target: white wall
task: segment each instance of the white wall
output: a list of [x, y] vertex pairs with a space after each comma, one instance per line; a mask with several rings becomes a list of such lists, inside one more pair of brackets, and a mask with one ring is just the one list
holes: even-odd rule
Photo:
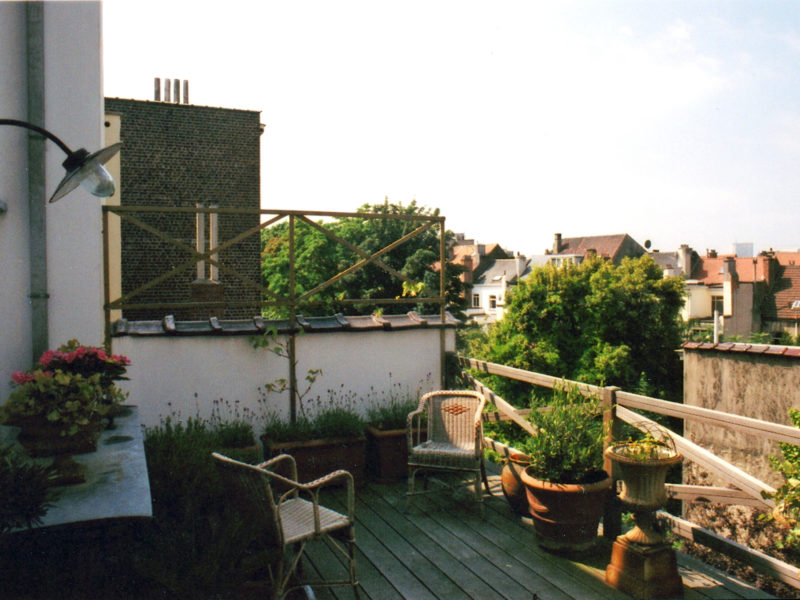
[[[288, 419], [289, 411], [288, 393], [271, 395], [266, 404], [260, 404], [258, 388], [278, 378], [288, 378], [288, 361], [264, 349], [253, 349], [247, 336], [122, 336], [113, 338], [113, 352], [127, 356], [133, 361], [128, 371], [131, 380], [121, 383], [130, 392], [129, 403], [138, 405], [143, 425], [153, 426], [169, 415], [184, 419], [197, 415], [208, 418], [216, 400], [224, 399], [224, 403], [262, 415], [265, 409], [273, 410]], [[313, 333], [297, 337], [298, 375], [300, 390], [304, 389], [303, 379], [309, 369], [322, 369], [323, 373], [317, 380], [307, 398], [312, 406], [317, 396], [326, 401], [331, 389], [337, 397], [354, 395], [359, 410], [365, 412], [369, 402], [388, 398], [390, 393], [414, 394], [440, 388], [439, 328], [385, 331]], [[454, 330], [448, 328], [446, 349], [454, 349]]]
[[[0, 127], [0, 201], [7, 204], [8, 212], [0, 217], [0, 320], [0, 403], [6, 398], [11, 372], [29, 367], [31, 353], [31, 314], [28, 296], [29, 290], [28, 239], [27, 132], [15, 127]], [[0, 2], [0, 118], [25, 119], [27, 101], [26, 91], [25, 12], [23, 4]]]
[[[102, 142], [101, 7], [99, 2], [45, 2], [44, 7], [44, 47], [45, 127], [73, 149], [85, 147], [91, 151], [99, 149]], [[103, 330], [100, 201], [81, 189], [47, 207], [47, 237], [50, 347], [54, 347], [71, 338], [78, 338], [85, 343], [101, 344]], [[0, 217], [0, 384], [0, 403], [7, 397], [11, 372], [31, 367], [31, 326], [28, 235], [27, 132], [21, 128], [0, 126], [0, 199], [8, 204], [8, 213]], [[0, 117], [27, 120], [26, 16], [25, 3], [0, 2]], [[61, 165], [66, 155], [49, 140], [46, 144], [46, 192], [50, 196], [65, 173]]]
[[[73, 150], [83, 147], [92, 152], [103, 147], [103, 122], [104, 118], [101, 49], [101, 6], [99, 2], [45, 2], [45, 103], [46, 127], [58, 136]], [[50, 298], [49, 333], [51, 347], [55, 347], [74, 337], [87, 344], [103, 345], [101, 199], [94, 197], [81, 187], [54, 204], [48, 205], [47, 216], [48, 286]], [[49, 144], [47, 155], [48, 196], [54, 190], [64, 173], [61, 164], [66, 156], [56, 147]]]

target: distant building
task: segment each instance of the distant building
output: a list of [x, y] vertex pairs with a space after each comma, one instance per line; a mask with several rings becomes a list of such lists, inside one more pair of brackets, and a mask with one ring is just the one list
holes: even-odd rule
[[[166, 208], [260, 208], [260, 138], [262, 131], [259, 112], [179, 103], [179, 93], [176, 85], [174, 102], [105, 98], [107, 128], [119, 130], [118, 136], [124, 142], [120, 168], [120, 206], [140, 206]], [[208, 262], [187, 268], [129, 299], [134, 304], [184, 303], [203, 301], [234, 303], [235, 307], [226, 309], [196, 309], [134, 308], [125, 310], [123, 316], [130, 320], [161, 319], [168, 311], [178, 318], [247, 317], [259, 314], [259, 291], [253, 286], [260, 281], [260, 241], [257, 233], [228, 248], [215, 257], [224, 268], [219, 268]], [[120, 292], [126, 295], [191, 260], [191, 253], [125, 220], [121, 222], [121, 275]], [[259, 226], [259, 214], [222, 214], [184, 213], [136, 213], [136, 218], [189, 248], [204, 252]]]
[[530, 273], [531, 269], [531, 260], [521, 255], [517, 254], [514, 258], [495, 259], [490, 266], [484, 270], [474, 282], [470, 294], [470, 299], [466, 313], [469, 318], [481, 324], [486, 324], [494, 322], [503, 318], [507, 294], [509, 289]]
[[548, 262], [557, 266], [567, 263], [578, 264], [587, 256], [594, 255], [610, 260], [615, 264], [619, 264], [625, 257], [637, 258], [645, 254], [646, 250], [627, 234], [621, 234], [565, 238], [559, 233], [555, 233], [552, 249], [545, 251], [550, 257]]

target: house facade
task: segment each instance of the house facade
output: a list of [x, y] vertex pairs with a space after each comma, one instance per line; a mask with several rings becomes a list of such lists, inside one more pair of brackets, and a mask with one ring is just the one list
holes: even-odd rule
[[517, 284], [520, 279], [528, 275], [531, 270], [531, 260], [522, 255], [518, 254], [512, 258], [498, 259], [493, 261], [489, 267], [484, 270], [474, 282], [470, 292], [469, 303], [465, 312], [472, 321], [485, 325], [502, 319], [504, 315], [505, 303], [509, 288]]
[[[106, 120], [111, 136], [119, 135], [125, 146], [119, 162], [119, 194], [116, 199], [122, 207], [154, 207], [168, 209], [260, 209], [260, 112], [202, 106], [181, 103], [177, 85], [174, 101], [148, 101], [114, 98], [105, 99]], [[258, 235], [252, 235], [212, 257], [222, 268], [210, 261], [198, 263], [139, 293], [134, 293], [145, 285], [191, 259], [190, 254], [169, 241], [123, 218], [120, 223], [119, 284], [111, 283], [136, 304], [217, 302], [240, 303], [223, 309], [211, 306], [168, 310], [177, 318], [188, 319], [215, 316], [222, 318], [251, 317], [259, 313], [259, 292], [245, 280], [257, 283], [260, 279], [260, 243]], [[231, 214], [208, 212], [164, 212], [160, 213], [134, 213], [135, 218], [188, 248], [206, 252], [259, 225], [259, 214]], [[132, 320], [160, 319], [166, 314], [162, 308], [129, 308], [120, 315]], [[250, 299], [253, 306], [241, 305]]]

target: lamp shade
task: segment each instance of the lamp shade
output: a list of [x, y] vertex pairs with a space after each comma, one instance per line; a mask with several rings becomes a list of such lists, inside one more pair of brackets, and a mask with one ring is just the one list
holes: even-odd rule
[[115, 188], [113, 179], [103, 165], [118, 152], [122, 144], [116, 143], [91, 154], [83, 148], [69, 154], [68, 158], [62, 163], [67, 172], [59, 184], [49, 202], [54, 202], [70, 192], [79, 185], [83, 185], [89, 192], [98, 197], [108, 197], [114, 194]]

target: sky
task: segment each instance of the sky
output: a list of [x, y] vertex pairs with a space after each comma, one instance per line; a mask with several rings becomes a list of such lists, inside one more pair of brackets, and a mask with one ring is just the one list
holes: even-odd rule
[[260, 111], [265, 130], [261, 140], [261, 207], [352, 212], [366, 203], [412, 202], [442, 211], [448, 229], [528, 255], [543, 254], [557, 232], [566, 237], [623, 233], [664, 252], [686, 243], [702, 253], [711, 248], [728, 253], [733, 243], [752, 243], [755, 250], [800, 248], [798, 205], [800, 193], [800, 5], [793, 1], [513, 1], [271, 1], [179, 2], [174, 0], [103, 0], [104, 89], [105, 96], [153, 100], [154, 77], [188, 80], [190, 103]]

